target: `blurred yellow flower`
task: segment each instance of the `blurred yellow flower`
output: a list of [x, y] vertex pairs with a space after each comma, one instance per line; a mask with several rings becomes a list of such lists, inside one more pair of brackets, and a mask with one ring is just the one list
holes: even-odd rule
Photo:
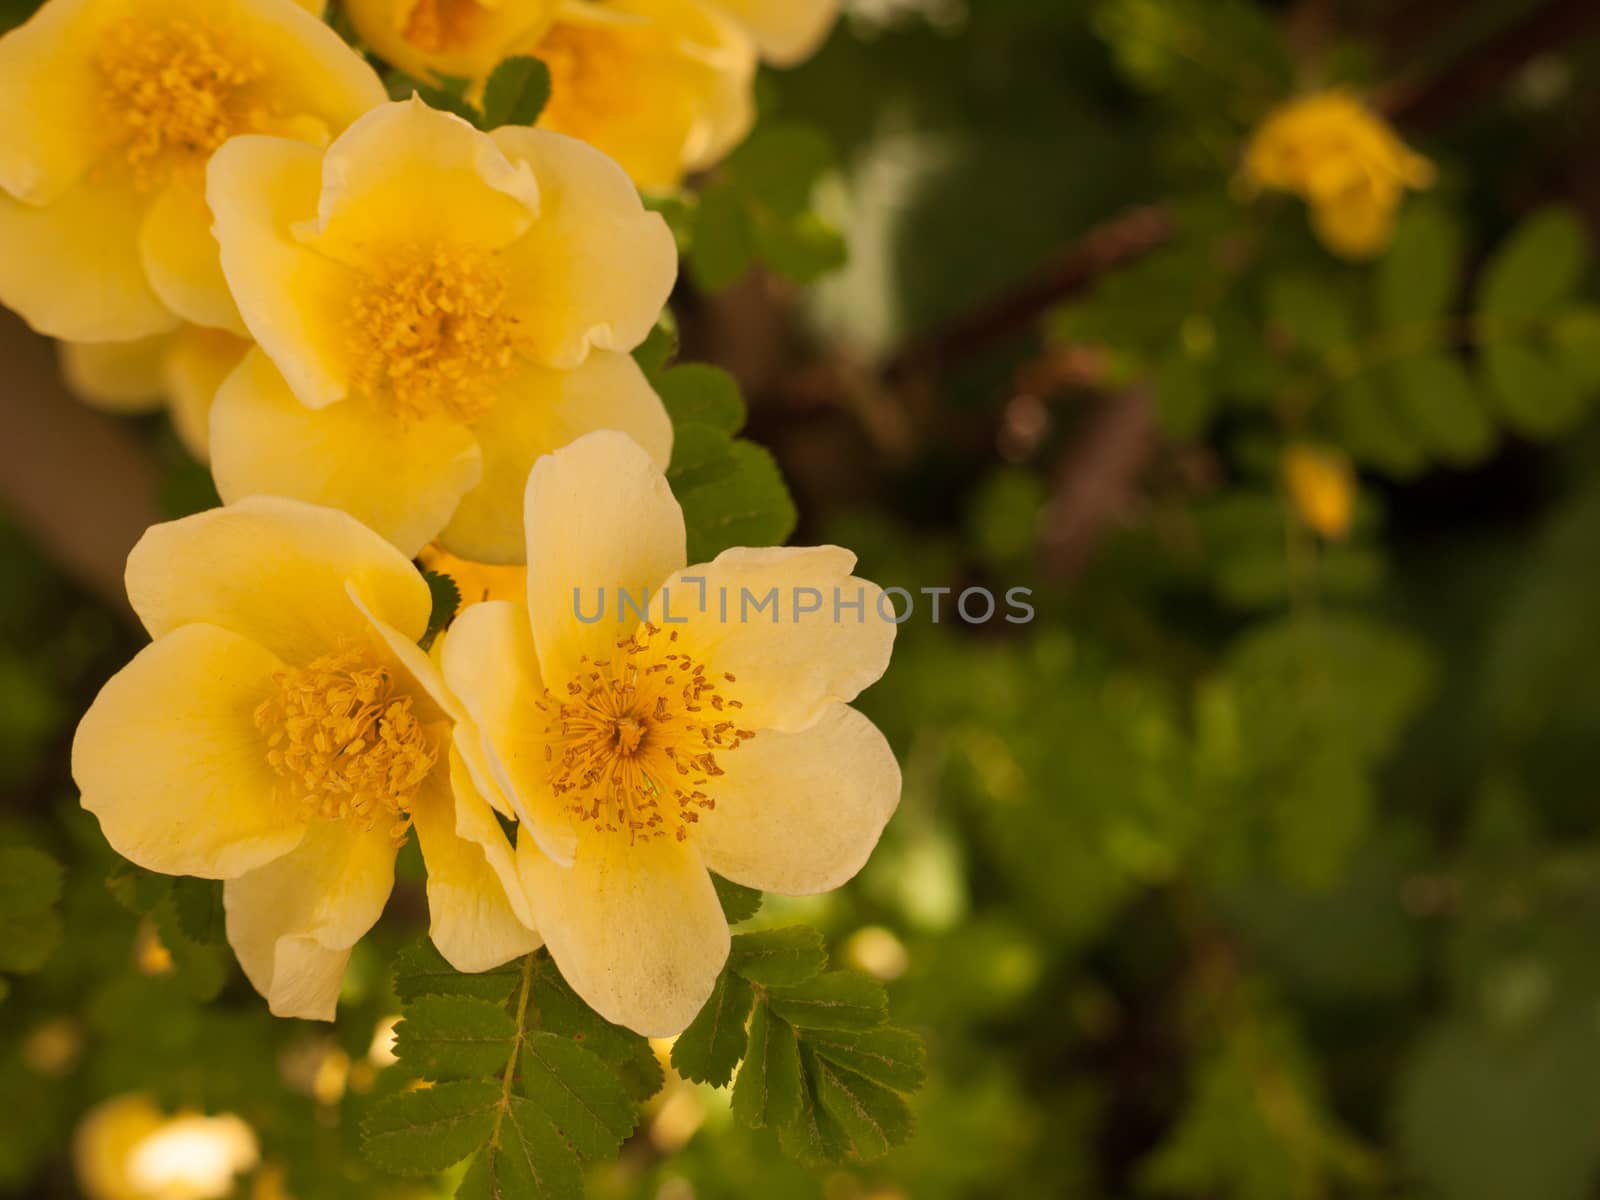
[[415, 100], [384, 105], [359, 120], [326, 151], [280, 137], [236, 137], [212, 159], [208, 192], [228, 281], [258, 347], [221, 387], [211, 416], [211, 454], [217, 487], [226, 502], [254, 494], [286, 495], [348, 511], [412, 556], [437, 536], [451, 551], [481, 562], [513, 563], [522, 557], [521, 495], [532, 461], [591, 429], [625, 430], [666, 464], [673, 435], [665, 409], [628, 353], [647, 337], [677, 278], [676, 243], [660, 216], [646, 211], [624, 173], [593, 148], [550, 132], [512, 127], [487, 134]]
[[1282, 465], [1284, 480], [1295, 512], [1304, 525], [1321, 536], [1334, 541], [1347, 535], [1353, 522], [1357, 492], [1355, 477], [1349, 459], [1339, 450], [1311, 445], [1291, 446], [1285, 453]]
[[127, 341], [173, 330], [183, 321], [244, 332], [219, 268], [204, 196], [204, 163], [232, 135], [259, 130], [323, 141], [385, 97], [379, 77], [334, 32], [294, 0], [170, 0], [148, 5], [100, 0], [49, 0], [29, 21], [0, 39], [0, 107], [9, 114], [0, 131], [0, 304], [13, 309], [40, 332], [71, 341]]
[[479, 81], [487, 77], [498, 63], [513, 53], [513, 47], [539, 35], [547, 28], [563, 0], [346, 0], [345, 10], [360, 36], [379, 57], [413, 77], [437, 83], [446, 77]]
[[278, 498], [256, 498], [150, 529], [129, 557], [127, 580], [130, 603], [155, 640], [105, 686], [79, 725], [72, 751], [73, 776], [113, 849], [149, 870], [225, 880], [226, 932], [246, 974], [278, 1015], [331, 1020], [350, 949], [380, 916], [392, 888], [395, 854], [414, 823], [427, 865], [433, 939], [445, 957], [462, 970], [482, 970], [537, 947], [520, 893], [507, 897], [511, 850], [492, 813], [471, 794], [462, 802], [452, 795], [451, 721], [457, 707], [418, 642], [429, 621], [431, 598], [421, 575], [393, 547], [343, 513]]
[[63, 372], [70, 388], [86, 403], [110, 412], [133, 413], [153, 411], [165, 406], [184, 445], [198, 460], [208, 461], [209, 414], [217, 390], [250, 348], [251, 342], [226, 331], [186, 323], [173, 332], [131, 342], [61, 343], [59, 349]]
[[1436, 174], [1429, 161], [1411, 151], [1385, 122], [1347, 89], [1333, 89], [1293, 100], [1274, 112], [1256, 132], [1245, 152], [1243, 179], [1249, 188], [1290, 192], [1301, 196], [1311, 208], [1312, 223], [1321, 241], [1337, 254], [1354, 259], [1373, 257], [1388, 247], [1405, 190], [1430, 187]]
[[837, 19], [839, 10], [838, 0], [707, 0], [738, 23], [755, 42], [763, 59], [777, 66], [793, 66], [812, 56], [826, 39]]
[[86, 1200], [219, 1200], [233, 1194], [236, 1175], [252, 1170], [259, 1160], [259, 1148], [253, 1129], [232, 1113], [209, 1117], [190, 1112], [168, 1117], [147, 1095], [118, 1096], [91, 1109], [80, 1122], [73, 1143], [74, 1168]]
[[701, 0], [605, 0], [596, 4], [569, 4], [545, 35], [520, 49], [545, 61], [552, 77], [552, 94], [539, 126], [581, 139], [608, 153], [646, 191], [669, 191], [679, 186], [685, 173], [713, 167], [748, 134], [755, 117], [753, 85], [757, 62], [753, 45], [734, 22]]
[[524, 600], [527, 587], [527, 568], [519, 565], [505, 566], [475, 562], [455, 556], [436, 543], [423, 548], [418, 558], [428, 570], [449, 576], [455, 583], [461, 595], [461, 608], [491, 600]]
[[[599, 431], [538, 461], [526, 486], [527, 603], [492, 601], [467, 607], [443, 639], [442, 668], [471, 722], [458, 724], [455, 742], [481, 752], [486, 786], [499, 791], [521, 819], [515, 853], [527, 900], [554, 960], [571, 987], [602, 1016], [649, 1036], [668, 1037], [682, 1031], [708, 998], [729, 949], [729, 932], [707, 869], [743, 885], [786, 894], [815, 894], [840, 886], [862, 867], [898, 803], [901, 773], [884, 737], [847, 702], [882, 675], [895, 638], [878, 587], [851, 576], [855, 556], [837, 547], [729, 550], [709, 564], [686, 569], [684, 517], [659, 468], [644, 451], [621, 434]], [[591, 621], [599, 592], [613, 605]]]

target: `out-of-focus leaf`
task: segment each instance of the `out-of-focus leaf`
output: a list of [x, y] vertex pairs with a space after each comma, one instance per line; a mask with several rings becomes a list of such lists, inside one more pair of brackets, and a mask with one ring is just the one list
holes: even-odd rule
[[1483, 316], [1496, 320], [1516, 322], [1555, 316], [1572, 297], [1589, 263], [1590, 244], [1580, 219], [1568, 209], [1547, 209], [1527, 219], [1496, 251], [1485, 267], [1478, 292], [1478, 309]]

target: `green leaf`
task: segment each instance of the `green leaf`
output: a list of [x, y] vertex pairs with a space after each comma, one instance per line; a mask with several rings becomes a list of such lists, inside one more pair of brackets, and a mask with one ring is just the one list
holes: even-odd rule
[[707, 189], [696, 212], [688, 261], [690, 274], [700, 288], [713, 292], [723, 291], [741, 279], [750, 268], [755, 254], [754, 232], [749, 214], [736, 191], [725, 183]]
[[582, 1200], [583, 1181], [579, 1157], [543, 1112], [529, 1100], [512, 1095], [507, 1118], [502, 1121], [498, 1138], [474, 1159], [456, 1193], [456, 1200]]
[[1507, 425], [1523, 436], [1534, 439], [1548, 439], [1570, 431], [1580, 423], [1586, 410], [1584, 394], [1577, 381], [1561, 370], [1550, 356], [1517, 342], [1486, 346], [1483, 359], [1488, 384]]
[[174, 883], [174, 877], [158, 874], [126, 862], [118, 864], [107, 877], [106, 885], [115, 900], [128, 911], [140, 915], [148, 915], [167, 897]]
[[394, 990], [402, 1002], [409, 1003], [424, 995], [463, 995], [494, 1003], [505, 1003], [521, 980], [521, 964], [516, 960], [484, 973], [466, 974], [456, 971], [440, 954], [429, 939], [423, 938], [405, 947], [396, 955], [394, 969]]
[[758, 913], [762, 905], [763, 893], [758, 890], [740, 885], [713, 874], [712, 880], [728, 923], [735, 925], [751, 919]]
[[482, 1147], [491, 1138], [501, 1098], [500, 1081], [475, 1080], [440, 1083], [432, 1087], [390, 1095], [376, 1102], [363, 1124], [363, 1151], [375, 1165], [400, 1175], [428, 1175], [447, 1169]]
[[730, 373], [718, 367], [697, 363], [676, 366], [662, 373], [654, 385], [675, 426], [690, 424], [706, 425], [731, 435], [742, 429], [746, 419], [746, 407], [738, 383]]
[[422, 640], [425, 644], [429, 642], [448, 626], [460, 609], [462, 596], [458, 585], [453, 578], [446, 574], [424, 569], [423, 577], [428, 587], [431, 599], [431, 608], [427, 629]]
[[808, 1031], [805, 1042], [820, 1057], [886, 1087], [902, 1092], [913, 1092], [923, 1085], [926, 1072], [926, 1047], [919, 1036], [909, 1031], [890, 1027], [856, 1030]]
[[1486, 404], [1461, 361], [1449, 354], [1434, 354], [1397, 361], [1389, 375], [1400, 416], [1424, 449], [1455, 464], [1466, 465], [1482, 460], [1494, 446], [1495, 429]]
[[756, 252], [763, 263], [784, 278], [801, 285], [807, 285], [843, 267], [849, 260], [848, 246], [840, 230], [818, 214], [808, 212], [791, 219], [774, 218], [758, 212], [753, 224]]
[[171, 891], [179, 929], [189, 939], [199, 944], [220, 944], [226, 940], [225, 923], [221, 881], [179, 876], [173, 881]]
[[644, 342], [634, 350], [633, 357], [645, 374], [654, 381], [670, 364], [679, 352], [679, 335], [676, 320], [670, 309], [665, 309]]
[[1153, 382], [1157, 411], [1163, 427], [1172, 438], [1182, 441], [1196, 440], [1205, 433], [1216, 413], [1219, 398], [1202, 367], [1189, 355], [1180, 350], [1166, 356], [1156, 367]]
[[890, 1147], [909, 1139], [913, 1128], [913, 1120], [905, 1099], [895, 1091], [841, 1066], [815, 1052], [808, 1042], [802, 1042], [801, 1054], [807, 1077], [815, 1089], [817, 1102], [837, 1124], [858, 1157], [865, 1160], [881, 1157]]
[[539, 1026], [544, 1030], [567, 1037], [609, 1062], [622, 1066], [642, 1053], [655, 1060], [647, 1040], [632, 1031], [604, 1020], [579, 998], [562, 977], [547, 953], [541, 952], [535, 962], [532, 989], [532, 1004], [537, 1010]]
[[1424, 467], [1426, 458], [1414, 433], [1402, 423], [1390, 396], [1379, 387], [1373, 375], [1361, 375], [1346, 382], [1335, 395], [1332, 416], [1341, 443], [1359, 463], [1401, 478], [1413, 476]]
[[431, 108], [458, 116], [478, 127], [482, 126], [482, 113], [463, 95], [469, 80], [445, 80], [445, 86], [435, 86], [401, 76], [390, 84], [390, 94], [398, 99], [405, 99], [414, 94]]
[[516, 56], [501, 61], [490, 75], [483, 92], [481, 129], [492, 130], [508, 125], [531, 126], [537, 123], [550, 98], [552, 85], [549, 69], [543, 61], [530, 56]]
[[64, 875], [61, 865], [47, 853], [27, 847], [0, 848], [0, 970], [30, 972], [42, 967], [61, 939], [61, 920], [52, 909], [60, 898]]
[[752, 985], [731, 970], [724, 970], [717, 980], [711, 996], [696, 1017], [677, 1039], [672, 1049], [672, 1062], [675, 1069], [686, 1078], [720, 1087], [727, 1085], [746, 1048], [746, 1021], [750, 1014], [753, 997]]
[[807, 211], [817, 183], [835, 164], [836, 158], [832, 143], [818, 130], [808, 126], [789, 124], [770, 126], [748, 139], [728, 160], [727, 172], [762, 206], [778, 217], [797, 218]]
[[593, 1160], [614, 1157], [637, 1123], [638, 1115], [631, 1100], [611, 1065], [576, 1043], [545, 1031], [527, 1037], [522, 1052], [521, 1091], [545, 1112], [556, 1128], [582, 1157]]
[[727, 478], [735, 469], [733, 454], [734, 441], [726, 432], [704, 424], [681, 424], [675, 429], [672, 459], [667, 471], [667, 477], [676, 495], [681, 496], [697, 488], [706, 486]]
[[1575, 293], [1588, 264], [1590, 249], [1587, 235], [1579, 218], [1569, 210], [1553, 207], [1528, 218], [1493, 255], [1485, 268], [1477, 300], [1481, 314], [1499, 320], [1521, 321], [1555, 315]]
[[771, 990], [770, 999], [774, 1012], [801, 1030], [847, 1030], [867, 1028], [883, 1024], [887, 1015], [887, 997], [881, 983], [871, 977], [847, 971], [836, 971], [820, 975], [801, 986]]
[[827, 967], [828, 958], [821, 933], [805, 925], [735, 935], [733, 939], [727, 968], [755, 983], [777, 987], [788, 987], [802, 984], [820, 974]]
[[1266, 291], [1266, 306], [1268, 319], [1292, 337], [1297, 345], [1312, 354], [1323, 355], [1349, 342], [1352, 335], [1352, 315], [1342, 296], [1326, 282], [1314, 276], [1302, 274], [1286, 274], [1271, 278]]
[[1551, 342], [1556, 359], [1566, 373], [1587, 391], [1600, 389], [1600, 308], [1584, 307], [1569, 312], [1558, 319], [1551, 331]]
[[1464, 237], [1459, 223], [1443, 209], [1429, 204], [1407, 205], [1399, 223], [1394, 242], [1377, 266], [1375, 286], [1375, 307], [1379, 322], [1386, 327], [1404, 327], [1438, 320], [1448, 314], [1460, 286], [1464, 257]]
[[763, 1001], [756, 1005], [749, 1026], [748, 1046], [733, 1089], [732, 1110], [736, 1119], [748, 1128], [781, 1127], [796, 1119], [801, 1105], [802, 1077], [798, 1043], [793, 1027], [773, 1014], [768, 1004]]
[[396, 1030], [395, 1053], [416, 1076], [432, 1080], [491, 1076], [505, 1069], [517, 1031], [515, 1023], [500, 1004], [464, 995], [419, 996], [405, 1007], [404, 1016]]
[[709, 562], [720, 552], [734, 546], [781, 546], [793, 531], [798, 516], [776, 462], [765, 449], [743, 440], [731, 444], [731, 470], [713, 481], [679, 495], [687, 531], [688, 558], [691, 563]]
[[798, 1089], [795, 1113], [791, 1119], [778, 1127], [780, 1143], [787, 1154], [808, 1165], [842, 1162], [852, 1149], [849, 1139], [817, 1100], [817, 1080], [808, 1071], [809, 1061], [802, 1051], [800, 1058], [801, 1084]]

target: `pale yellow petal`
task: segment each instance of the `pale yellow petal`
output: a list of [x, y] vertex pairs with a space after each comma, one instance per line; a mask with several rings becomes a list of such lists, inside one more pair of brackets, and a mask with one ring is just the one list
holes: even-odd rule
[[[481, 972], [538, 949], [540, 938], [517, 914], [505, 883], [508, 878], [524, 913], [529, 909], [515, 870], [513, 850], [484, 800], [476, 794], [464, 766], [455, 759], [444, 783], [423, 788], [411, 810], [426, 865], [431, 938], [445, 959], [460, 972]], [[488, 847], [458, 834], [458, 807], [475, 806], [486, 819], [497, 845], [498, 864], [490, 859]]]
[[468, 712], [471, 730], [458, 728], [457, 742], [464, 745], [473, 734], [478, 738], [484, 763], [493, 780], [546, 855], [563, 864], [571, 863], [577, 847], [577, 833], [566, 813], [560, 810], [550, 790], [546, 757], [549, 710], [539, 708], [546, 694], [525, 608], [502, 600], [473, 605], [461, 614], [445, 635], [441, 658], [446, 682]]
[[481, 79], [511, 52], [513, 46], [537, 35], [547, 24], [561, 0], [497, 0], [488, 4], [471, 0], [350, 0], [344, 7], [362, 39], [384, 60], [418, 79], [458, 78]]
[[466, 714], [459, 701], [446, 686], [439, 665], [414, 639], [402, 633], [376, 615], [361, 593], [361, 585], [352, 579], [346, 586], [348, 598], [368, 620], [381, 656], [389, 659], [388, 668], [397, 678], [410, 680], [403, 690], [413, 698], [415, 716], [424, 724], [462, 720]]
[[210, 417], [212, 467], [219, 493], [229, 503], [248, 495], [282, 495], [348, 512], [412, 558], [444, 528], [460, 500], [481, 478], [481, 454], [469, 428], [445, 416], [400, 421], [359, 396], [314, 411], [300, 403], [266, 355], [255, 349], [219, 389]]
[[227, 936], [245, 973], [277, 1016], [332, 1021], [350, 947], [377, 922], [392, 889], [396, 848], [385, 820], [368, 830], [350, 819], [313, 822], [299, 848], [277, 861], [224, 884]]
[[212, 219], [205, 200], [203, 179], [180, 173], [158, 195], [147, 214], [141, 233], [140, 250], [146, 274], [153, 289], [169, 309], [196, 325], [221, 329], [243, 336], [246, 331], [223, 274], [217, 243], [210, 231]]
[[664, 838], [630, 844], [624, 836], [599, 835], [584, 838], [572, 867], [557, 866], [524, 839], [519, 839], [518, 862], [547, 947], [567, 983], [602, 1017], [649, 1037], [671, 1037], [681, 1032], [703, 1007], [727, 958], [730, 942], [727, 924], [709, 876], [691, 845]]
[[730, 549], [709, 564], [686, 567], [656, 596], [651, 616], [659, 624], [679, 627], [683, 647], [712, 672], [736, 676], [727, 693], [744, 704], [740, 719], [755, 729], [799, 730], [809, 726], [835, 701], [849, 701], [882, 676], [888, 665], [896, 630], [889, 601], [875, 584], [851, 575], [856, 556], [838, 547]]
[[674, 430], [665, 408], [632, 356], [598, 351], [570, 372], [528, 366], [499, 388], [499, 400], [472, 428], [484, 455], [482, 481], [464, 497], [439, 540], [450, 552], [485, 563], [523, 563], [527, 545], [522, 526], [522, 511], [529, 473], [535, 461], [592, 431], [606, 429], [626, 433], [641, 445], [663, 471], [670, 462]]
[[238, 366], [254, 343], [223, 331], [190, 325], [182, 328], [174, 338], [163, 365], [164, 385], [174, 426], [186, 449], [202, 462], [209, 462], [209, 420], [211, 408], [221, 384]]
[[255, 497], [149, 529], [131, 553], [127, 573], [128, 594], [135, 611], [155, 638], [196, 621], [215, 624], [250, 638], [296, 667], [332, 652], [342, 640], [363, 643], [370, 637], [371, 623], [350, 599], [346, 586], [353, 582], [372, 612], [415, 641], [425, 632], [431, 608], [429, 589], [413, 565], [387, 542], [342, 512], [277, 497]]
[[866, 862], [899, 802], [902, 778], [895, 757], [879, 730], [849, 705], [835, 703], [809, 728], [793, 734], [766, 729], [717, 761], [727, 773], [716, 780], [715, 808], [702, 814], [692, 836], [707, 866], [729, 880], [762, 890], [791, 895], [816, 894], [836, 888], [854, 876]]
[[[647, 451], [623, 434], [597, 431], [536, 462], [528, 482], [524, 512], [528, 543], [529, 609], [542, 675], [551, 688], [562, 688], [582, 670], [582, 660], [609, 661], [618, 638], [632, 631], [617, 619], [624, 613], [617, 592], [622, 588], [639, 607], [686, 559], [683, 514], [661, 471]], [[579, 617], [596, 613], [597, 593], [606, 605], [601, 619], [587, 623]]]
[[146, 277], [139, 250], [139, 235], [151, 198], [137, 191], [124, 173], [95, 171], [83, 176], [46, 207], [33, 207], [0, 192], [0, 305], [12, 309], [40, 333], [70, 341], [128, 341], [172, 331], [180, 320], [162, 303]]
[[192, 624], [160, 637], [107, 683], [80, 723], [73, 744], [72, 769], [85, 807], [99, 818], [104, 835], [118, 853], [145, 868], [166, 873], [230, 879], [277, 859], [298, 845], [305, 828], [293, 806], [277, 799], [278, 778], [268, 764], [266, 742], [254, 723], [255, 711], [272, 690], [274, 673], [284, 669], [278, 657], [243, 636], [211, 625]]
[[645, 210], [632, 182], [619, 166], [593, 147], [545, 130], [506, 126], [490, 135], [512, 161], [530, 165], [540, 188], [540, 218], [526, 234], [503, 253], [509, 284], [508, 304], [518, 316], [526, 353], [533, 361], [552, 367], [572, 367], [583, 361], [591, 349], [631, 351], [648, 336], [673, 288], [678, 268], [676, 242], [661, 215]]
[[713, 0], [744, 27], [757, 44], [765, 60], [779, 66], [792, 66], [810, 57], [822, 46], [837, 19], [839, 10], [838, 0]]
[[87, 404], [112, 412], [133, 413], [153, 411], [161, 408], [166, 389], [163, 373], [168, 354], [175, 343], [175, 335], [158, 335], [130, 342], [58, 343], [58, 353], [63, 375], [70, 389]]
[[249, 333], [275, 363], [302, 404], [319, 409], [343, 399], [349, 390], [351, 370], [349, 328], [357, 278], [352, 270], [302, 245], [291, 233], [292, 226], [315, 215], [321, 184], [321, 151], [285, 138], [239, 137], [227, 143], [210, 159], [207, 197], [221, 251], [222, 268]]

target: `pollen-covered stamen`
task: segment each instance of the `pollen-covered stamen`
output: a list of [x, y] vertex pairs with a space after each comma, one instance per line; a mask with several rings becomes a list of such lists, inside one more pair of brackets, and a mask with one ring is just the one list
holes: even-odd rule
[[144, 186], [156, 181], [160, 173], [181, 161], [201, 163], [226, 140], [235, 135], [265, 128], [271, 114], [248, 94], [249, 85], [266, 75], [266, 66], [255, 57], [232, 46], [203, 24], [182, 19], [156, 24], [134, 20], [113, 28], [99, 47], [95, 62], [106, 84], [106, 101], [112, 121], [122, 126], [126, 138], [125, 153], [136, 180]]
[[397, 693], [390, 672], [359, 652], [346, 650], [274, 676], [275, 691], [255, 710], [255, 725], [266, 736], [266, 760], [282, 778], [282, 792], [306, 820], [354, 818], [369, 829], [384, 821], [397, 844], [405, 837], [416, 792], [438, 761], [435, 740], [414, 714], [412, 697]]
[[506, 311], [506, 284], [492, 256], [462, 247], [399, 247], [372, 257], [383, 265], [368, 273], [356, 290], [349, 318], [353, 387], [393, 415], [407, 420], [446, 414], [464, 422], [476, 419], [492, 405], [494, 379], [510, 367], [514, 355], [516, 318]]
[[714, 809], [713, 780], [725, 773], [718, 759], [755, 735], [734, 720], [742, 702], [727, 697], [726, 686], [737, 682], [732, 674], [715, 675], [676, 647], [678, 633], [647, 623], [632, 637], [619, 641], [609, 662], [583, 661], [583, 670], [558, 693], [547, 691], [540, 706], [548, 716], [546, 752], [554, 795], [571, 815], [603, 832], [626, 832], [632, 841], [670, 835], [682, 842], [703, 811]]

